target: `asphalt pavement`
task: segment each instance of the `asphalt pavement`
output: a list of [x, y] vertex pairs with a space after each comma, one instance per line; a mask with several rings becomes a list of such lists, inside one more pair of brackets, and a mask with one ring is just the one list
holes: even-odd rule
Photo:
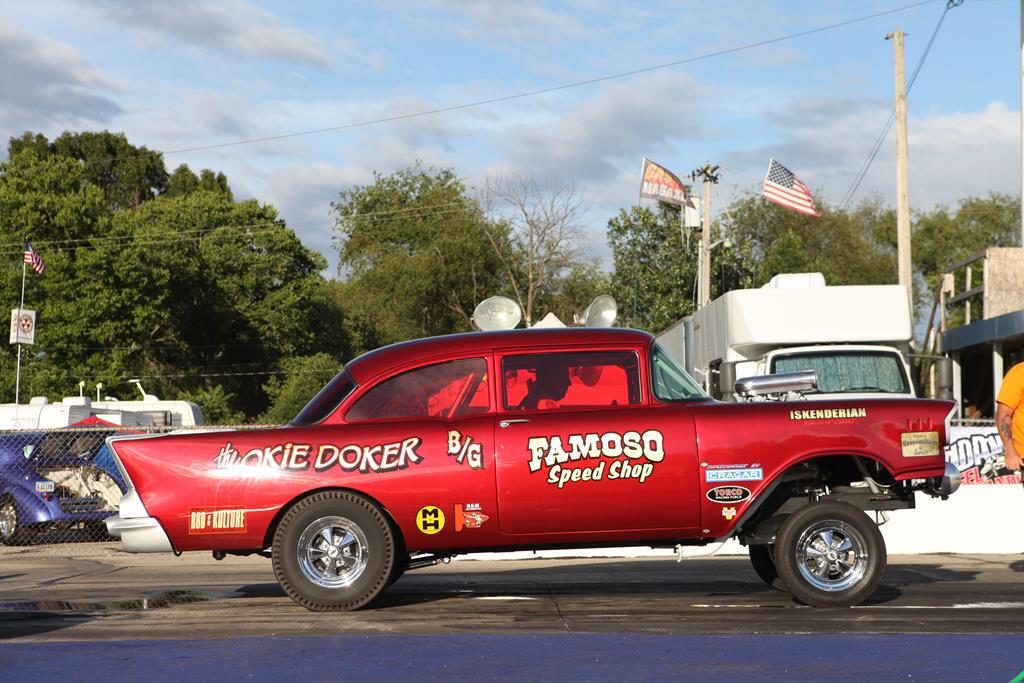
[[[0, 548], [0, 673], [18, 674], [18, 680], [41, 680], [63, 671], [76, 680], [104, 680], [111, 667], [132, 679], [132, 673], [160, 680], [236, 680], [253, 670], [288, 678], [315, 671], [314, 680], [341, 680], [354, 670], [369, 680], [521, 680], [542, 671], [574, 680], [668, 680], [672, 672], [687, 670], [705, 680], [824, 678], [859, 681], [919, 677], [929, 680], [1010, 680], [1024, 669], [1024, 557], [997, 555], [936, 555], [892, 556], [880, 588], [865, 605], [849, 609], [811, 609], [762, 584], [744, 557], [673, 558], [599, 558], [455, 561], [407, 573], [366, 609], [350, 613], [315, 614], [295, 605], [276, 585], [269, 560], [258, 557], [215, 559], [204, 553], [137, 555], [122, 553], [115, 542]], [[339, 652], [345, 652], [347, 666], [337, 668]]]

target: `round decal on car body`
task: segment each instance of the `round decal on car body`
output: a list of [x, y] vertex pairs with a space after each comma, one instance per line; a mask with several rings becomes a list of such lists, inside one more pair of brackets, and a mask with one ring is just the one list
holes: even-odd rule
[[749, 489], [739, 486], [732, 485], [730, 486], [720, 486], [710, 489], [706, 495], [710, 501], [718, 503], [731, 503], [745, 500], [750, 497], [751, 493]]
[[445, 516], [442, 510], [435, 506], [430, 505], [422, 507], [417, 513], [416, 518], [416, 526], [421, 533], [428, 535], [432, 535], [440, 532], [445, 527]]

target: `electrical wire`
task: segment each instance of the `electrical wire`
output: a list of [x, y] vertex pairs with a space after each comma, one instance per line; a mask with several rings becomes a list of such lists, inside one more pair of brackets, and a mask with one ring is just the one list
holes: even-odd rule
[[179, 148], [161, 152], [151, 152], [92, 160], [87, 163], [96, 164], [121, 159], [139, 158], [162, 155], [169, 156], [294, 138], [353, 129], [470, 109], [553, 93], [626, 78], [724, 56], [816, 34], [902, 12], [936, 2], [941, 0], [922, 0], [903, 6], [772, 38], [663, 63], [542, 88], [451, 105], [314, 129], [243, 139], [220, 143]]
[[[840, 203], [840, 209], [845, 210], [852, 200], [879, 152], [882, 145], [895, 121], [896, 113], [894, 109], [890, 114], [881, 132], [876, 139], [866, 160], [861, 166], [853, 183]], [[905, 95], [909, 94], [927, 58], [949, 10], [962, 4], [963, 0], [948, 0], [922, 55], [905, 89]]]

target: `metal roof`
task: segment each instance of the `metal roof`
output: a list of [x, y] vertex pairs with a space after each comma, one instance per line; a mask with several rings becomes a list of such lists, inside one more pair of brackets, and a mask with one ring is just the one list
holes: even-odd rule
[[999, 342], [1006, 342], [1020, 337], [1019, 341], [1024, 341], [1024, 309], [982, 320], [946, 331], [941, 336], [943, 352], [958, 351], [972, 347]]

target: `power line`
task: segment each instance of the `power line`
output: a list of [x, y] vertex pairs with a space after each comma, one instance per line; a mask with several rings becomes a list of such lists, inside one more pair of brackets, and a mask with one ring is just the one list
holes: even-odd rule
[[[840, 204], [840, 209], [845, 211], [866, 175], [877, 155], [895, 120], [896, 114], [893, 108], [880, 134], [876, 139], [866, 160], [861, 166], [853, 183]], [[948, 0], [941, 15], [921, 57], [906, 87], [906, 93], [909, 94], [927, 58], [949, 10], [962, 4], [963, 0]]]
[[[319, 224], [319, 220], [288, 223], [279, 219], [260, 223], [212, 226], [193, 230], [163, 231], [159, 236], [134, 234], [75, 238], [60, 240], [33, 240], [33, 245], [38, 248], [60, 249], [97, 250], [104, 246], [114, 246], [131, 243], [135, 246], [150, 246], [189, 241], [199, 237], [221, 237], [227, 232], [237, 232], [271, 230], [277, 227], [291, 229], [295, 226], [307, 226]], [[404, 214], [415, 217], [433, 216], [437, 217], [458, 214], [472, 207], [468, 198], [435, 204], [352, 214], [338, 219], [346, 221], [381, 222]], [[0, 245], [0, 256], [23, 253], [23, 244], [18, 242]], [[109, 243], [96, 246], [96, 242]], [[333, 228], [336, 224], [327, 227]]]
[[571, 82], [558, 85], [413, 112], [409, 112], [326, 127], [213, 144], [180, 148], [167, 151], [93, 160], [89, 163], [100, 163], [123, 158], [139, 158], [158, 155], [172, 155], [267, 142], [365, 127], [496, 104], [612, 81], [680, 66], [812, 35], [902, 12], [939, 1], [935, 0], [921, 0], [921, 1], [855, 18], [764, 40], [659, 64]]

